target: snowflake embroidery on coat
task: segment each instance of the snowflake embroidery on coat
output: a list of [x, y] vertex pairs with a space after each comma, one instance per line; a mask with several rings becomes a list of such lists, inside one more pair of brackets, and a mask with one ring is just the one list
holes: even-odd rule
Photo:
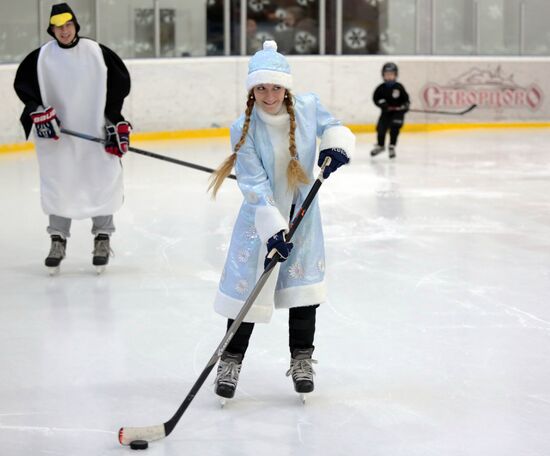
[[259, 196], [254, 192], [250, 192], [249, 194], [248, 192], [248, 202], [251, 204], [257, 204], [259, 200]]
[[250, 225], [245, 232], [245, 237], [250, 240], [255, 239], [259, 236], [258, 235], [256, 229], [254, 225]]
[[248, 290], [248, 282], [245, 280], [239, 280], [236, 285], [235, 288], [236, 292], [242, 295], [246, 293]]
[[248, 250], [244, 249], [242, 250], [240, 250], [237, 255], [237, 260], [241, 263], [245, 263], [249, 260], [250, 254], [250, 253]]
[[288, 272], [290, 278], [295, 279], [302, 279], [304, 276], [304, 269], [300, 262], [296, 262], [289, 267]]
[[325, 264], [324, 260], [319, 260], [317, 263], [317, 267], [320, 272], [324, 272], [325, 270]]

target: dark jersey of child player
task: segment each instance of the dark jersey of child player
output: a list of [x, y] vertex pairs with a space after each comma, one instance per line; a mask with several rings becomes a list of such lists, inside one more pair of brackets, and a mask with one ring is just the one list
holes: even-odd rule
[[404, 123], [404, 117], [409, 107], [409, 96], [404, 87], [401, 83], [397, 82], [398, 68], [394, 63], [389, 62], [384, 65], [382, 69], [382, 75], [384, 82], [377, 87], [373, 95], [373, 102], [382, 110], [377, 125], [377, 144], [371, 152], [371, 156], [375, 156], [384, 151], [386, 135], [389, 129], [390, 138], [389, 151], [389, 158], [395, 158], [397, 140], [401, 129]]

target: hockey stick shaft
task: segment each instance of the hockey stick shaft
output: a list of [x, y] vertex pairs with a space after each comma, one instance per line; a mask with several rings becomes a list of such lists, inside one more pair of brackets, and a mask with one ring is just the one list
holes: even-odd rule
[[[204, 166], [180, 160], [140, 149], [130, 146], [128, 150], [135, 153], [157, 159], [184, 166], [190, 168], [210, 173], [214, 172], [214, 169]], [[86, 134], [62, 128], [61, 127], [61, 132], [66, 134], [72, 136], [98, 143], [105, 144], [107, 140]], [[236, 176], [232, 174], [227, 177], [236, 180]]]
[[447, 111], [427, 110], [423, 110], [409, 109], [409, 112], [414, 112], [418, 113], [431, 114], [453, 115], [463, 115], [470, 112], [478, 106], [474, 104], [462, 111], [457, 112]]
[[[271, 274], [280, 257], [276, 252], [258, 280], [244, 304], [210, 359], [175, 414], [163, 425], [157, 425], [148, 427], [120, 428], [119, 433], [119, 442], [123, 445], [128, 445], [134, 440], [145, 440], [149, 441], [158, 440], [167, 436], [171, 433], [207, 378], [246, 316]], [[300, 208], [291, 223], [289, 232], [286, 236], [286, 242], [290, 241], [307, 212], [324, 180], [323, 175], [324, 167], [330, 163], [330, 158], [327, 157], [318, 176]]]

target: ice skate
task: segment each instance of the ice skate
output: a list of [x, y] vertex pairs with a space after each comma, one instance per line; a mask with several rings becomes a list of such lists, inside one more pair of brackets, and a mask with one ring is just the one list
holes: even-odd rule
[[50, 251], [45, 261], [45, 265], [48, 269], [49, 275], [54, 275], [58, 273], [60, 268], [60, 262], [64, 259], [66, 250], [66, 239], [64, 239], [58, 235], [51, 235], [51, 246]]
[[395, 158], [396, 154], [396, 149], [395, 145], [390, 145], [388, 151], [389, 149], [389, 158], [391, 159]]
[[215, 392], [220, 398], [220, 403], [223, 408], [226, 403], [227, 399], [231, 399], [234, 397], [242, 364], [243, 354], [235, 354], [224, 352], [219, 362], [217, 370], [217, 375], [215, 381]]
[[384, 146], [376, 145], [371, 151], [370, 153], [372, 157], [373, 157], [383, 152], [384, 150]]
[[314, 389], [314, 385], [313, 376], [315, 373], [311, 365], [318, 362], [312, 358], [313, 348], [309, 349], [295, 349], [292, 353], [289, 370], [287, 371], [286, 376], [292, 376], [295, 391], [300, 394], [301, 402], [305, 403], [307, 393], [311, 393]]
[[105, 234], [99, 234], [94, 238], [93, 264], [96, 268], [97, 274], [101, 274], [105, 269], [105, 267], [108, 263], [111, 252], [109, 236]]

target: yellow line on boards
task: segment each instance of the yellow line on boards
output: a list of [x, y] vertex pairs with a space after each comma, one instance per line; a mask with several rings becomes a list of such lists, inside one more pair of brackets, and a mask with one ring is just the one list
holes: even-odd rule
[[30, 142], [23, 142], [25, 143], [4, 144], [0, 144], [0, 153], [4, 153], [25, 152], [29, 152], [34, 150], [34, 144]]
[[[550, 122], [496, 122], [492, 123], [447, 123], [405, 124], [403, 131], [408, 132], [425, 132], [451, 130], [519, 128], [550, 128]], [[188, 139], [200, 139], [229, 137], [229, 128], [209, 128], [207, 129], [168, 131], [137, 133], [132, 134], [132, 141], [154, 141]], [[21, 142], [23, 143], [4, 144], [0, 144], [0, 153], [28, 152], [34, 150], [34, 144], [31, 142]], [[348, 126], [355, 133], [374, 133], [376, 128], [374, 124], [357, 124]]]
[[[456, 130], [485, 129], [534, 128], [550, 128], [550, 122], [506, 122], [498, 123], [445, 123], [409, 124], [405, 123], [402, 131], [409, 132], [428, 132], [433, 131]], [[375, 132], [376, 128], [374, 124], [369, 124], [365, 125], [347, 125], [354, 133], [368, 133]]]

